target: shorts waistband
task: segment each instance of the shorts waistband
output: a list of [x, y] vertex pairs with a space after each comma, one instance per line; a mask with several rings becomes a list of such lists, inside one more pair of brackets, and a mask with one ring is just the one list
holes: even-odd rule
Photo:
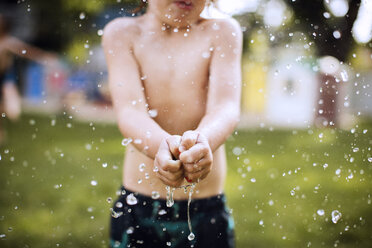
[[[137, 202], [131, 206], [129, 203], [128, 207], [135, 209], [140, 206], [142, 212], [143, 211], [147, 212], [150, 214], [158, 210], [165, 210], [169, 215], [173, 215], [179, 213], [181, 219], [186, 218], [187, 211], [188, 200], [174, 200], [174, 205], [171, 207], [166, 207], [166, 199], [153, 199], [152, 197], [148, 196], [129, 190], [123, 186], [121, 186], [121, 196], [119, 196], [119, 201], [128, 203], [127, 196], [131, 194], [135, 197]], [[225, 194], [220, 194], [205, 198], [192, 199], [190, 205], [190, 212], [198, 213], [207, 212], [219, 211], [225, 208], [226, 199]]]

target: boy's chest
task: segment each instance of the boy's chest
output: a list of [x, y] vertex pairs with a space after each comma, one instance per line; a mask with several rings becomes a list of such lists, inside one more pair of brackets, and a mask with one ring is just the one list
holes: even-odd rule
[[143, 78], [147, 78], [149, 83], [150, 82], [156, 83], [158, 87], [163, 85], [169, 87], [176, 81], [178, 86], [183, 82], [200, 81], [202, 77], [208, 74], [210, 60], [212, 53], [208, 39], [201, 37], [189, 37], [175, 38], [151, 37], [151, 36], [142, 39], [135, 45], [134, 52]]

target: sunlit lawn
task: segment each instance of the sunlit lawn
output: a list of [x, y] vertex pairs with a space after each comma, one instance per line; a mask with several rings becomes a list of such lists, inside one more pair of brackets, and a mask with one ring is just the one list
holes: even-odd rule
[[[229, 168], [226, 189], [229, 205], [232, 210], [236, 226], [237, 247], [372, 247], [372, 163], [367, 160], [372, 157], [371, 144], [372, 122], [365, 122], [351, 130], [343, 131], [335, 129], [281, 130], [260, 129], [237, 132], [227, 143]], [[121, 170], [124, 148], [121, 144], [121, 135], [115, 126], [74, 122], [65, 116], [53, 116], [47, 117], [26, 115], [17, 123], [4, 122], [8, 132], [8, 142], [0, 148], [0, 247], [107, 247], [110, 200], [114, 195], [121, 182]], [[343, 216], [333, 224], [331, 213], [337, 209]]]

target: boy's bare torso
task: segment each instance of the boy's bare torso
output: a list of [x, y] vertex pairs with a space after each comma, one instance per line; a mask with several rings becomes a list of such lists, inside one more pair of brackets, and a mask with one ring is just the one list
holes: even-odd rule
[[[156, 113], [154, 119], [164, 130], [171, 134], [181, 135], [188, 130], [195, 130], [205, 113], [206, 109], [211, 52], [219, 47], [213, 47], [213, 39], [217, 34], [219, 21], [202, 19], [189, 30], [185, 29], [179, 30], [171, 28], [159, 32], [160, 28], [153, 25], [151, 21], [145, 20], [146, 16], [135, 18], [125, 18], [117, 20], [118, 24], [125, 26], [125, 39], [132, 37], [132, 51], [138, 65], [144, 92], [148, 106], [152, 113]], [[159, 179], [153, 171], [154, 161], [139, 151], [134, 146], [130, 145], [126, 149], [123, 174], [123, 184], [127, 188], [146, 195], [151, 195], [153, 191], [158, 191], [163, 199], [166, 195], [165, 186]], [[195, 198], [202, 198], [222, 193], [226, 169], [226, 162], [224, 146], [220, 146], [213, 154], [213, 168], [209, 176], [197, 184]], [[188, 197], [182, 190], [177, 190], [175, 194], [175, 199], [183, 199]], [[144, 170], [140, 169], [140, 164], [145, 164]]]

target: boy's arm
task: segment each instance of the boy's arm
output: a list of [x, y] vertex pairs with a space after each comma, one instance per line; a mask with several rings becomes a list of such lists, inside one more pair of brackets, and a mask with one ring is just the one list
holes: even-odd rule
[[[213, 152], [221, 145], [223, 144], [228, 137], [233, 131], [239, 120], [240, 112], [241, 78], [241, 63], [242, 41], [242, 33], [239, 25], [234, 19], [220, 21], [217, 23], [221, 28], [213, 34], [214, 40], [213, 44], [214, 50], [211, 60], [208, 92], [206, 113], [195, 131], [204, 135], [207, 139], [210, 147]], [[192, 132], [188, 132], [183, 139], [193, 136]]]
[[194, 182], [207, 176], [211, 169], [213, 160], [213, 153], [219, 146], [223, 144], [228, 137], [233, 131], [239, 120], [240, 110], [241, 78], [241, 66], [242, 36], [240, 27], [238, 23], [232, 19], [225, 21], [220, 21], [217, 23], [220, 27], [218, 31], [211, 31], [217, 33], [212, 35], [214, 38], [213, 44], [214, 50], [211, 60], [206, 113], [199, 124], [196, 130], [191, 130], [183, 133], [180, 149], [181, 154], [180, 159], [183, 163], [185, 167], [185, 173], [186, 179], [190, 182]]
[[102, 43], [105, 53], [108, 70], [110, 91], [113, 103], [117, 116], [117, 120], [118, 126], [123, 136], [132, 139], [134, 144], [138, 150], [142, 152], [152, 159], [154, 159], [158, 150], [160, 144], [162, 140], [171, 136], [165, 131], [149, 116], [143, 87], [141, 82], [139, 68], [133, 53], [131, 40], [137, 31], [135, 27], [128, 24], [121, 20], [115, 20], [106, 26], [104, 30], [104, 34]]
[[233, 131], [239, 120], [240, 112], [241, 82], [241, 64], [242, 42], [242, 33], [239, 25], [233, 18], [219, 23], [221, 33], [216, 33], [213, 46], [214, 50], [211, 60], [209, 82], [208, 96], [206, 113], [196, 130], [202, 134], [207, 138], [212, 151], [214, 151], [225, 142], [228, 137]]
[[50, 63], [57, 63], [57, 55], [54, 54], [50, 52], [43, 51], [43, 50], [28, 44], [22, 41], [17, 38], [9, 36], [6, 40], [5, 45], [6, 49], [15, 55], [29, 59], [44, 65], [48, 65]]

